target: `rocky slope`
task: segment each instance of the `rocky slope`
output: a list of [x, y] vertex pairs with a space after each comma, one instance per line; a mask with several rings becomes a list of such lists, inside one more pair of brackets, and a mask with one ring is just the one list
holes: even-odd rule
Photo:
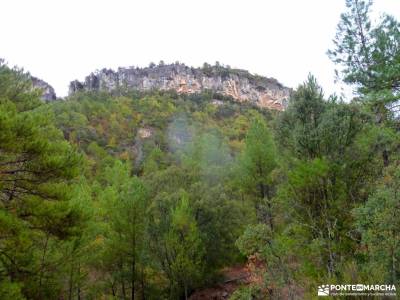
[[70, 83], [69, 92], [70, 95], [78, 91], [98, 91], [102, 90], [110, 92], [132, 90], [146, 91], [153, 90], [174, 90], [180, 93], [186, 93], [190, 94], [197, 93], [208, 90], [228, 96], [240, 102], [250, 102], [260, 107], [281, 110], [285, 109], [289, 95], [291, 90], [281, 84], [275, 79], [251, 74], [245, 70], [233, 69], [217, 65], [213, 66], [206, 64], [201, 68], [194, 68], [178, 63], [167, 65], [162, 64], [156, 65], [151, 65], [146, 68], [120, 68], [116, 71], [108, 69], [103, 69], [87, 76], [83, 82], [75, 80]]
[[31, 76], [32, 84], [34, 88], [37, 88], [42, 90], [43, 92], [41, 99], [47, 102], [55, 100], [57, 99], [55, 91], [53, 87], [46, 82], [38, 78]]

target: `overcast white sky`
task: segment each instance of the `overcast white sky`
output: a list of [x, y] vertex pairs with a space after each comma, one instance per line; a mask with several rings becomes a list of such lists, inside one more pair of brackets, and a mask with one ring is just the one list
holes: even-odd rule
[[[335, 33], [340, 14], [345, 9], [344, 0], [140, 0], [0, 0], [0, 56], [11, 64], [22, 67], [51, 84], [59, 96], [66, 96], [69, 82], [74, 79], [82, 80], [91, 72], [104, 67], [115, 69], [119, 66], [146, 66], [151, 62], [163, 60], [167, 63], [179, 61], [191, 66], [200, 66], [205, 62], [213, 63], [217, 61], [238, 68], [246, 69], [253, 73], [275, 78], [289, 87], [295, 87], [304, 80], [309, 72], [315, 75], [327, 93], [340, 92], [340, 88], [334, 84], [334, 66], [325, 54]], [[386, 11], [400, 19], [400, 0], [376, 0], [373, 8], [375, 17]]]

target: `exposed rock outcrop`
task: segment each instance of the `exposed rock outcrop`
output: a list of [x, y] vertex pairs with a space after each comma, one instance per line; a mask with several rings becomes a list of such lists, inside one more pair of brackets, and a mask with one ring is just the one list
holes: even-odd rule
[[42, 80], [32, 76], [31, 78], [33, 87], [36, 88], [41, 89], [43, 92], [41, 99], [47, 102], [55, 100], [57, 99], [55, 91], [53, 87], [46, 82]]
[[91, 74], [85, 78], [84, 82], [80, 82], [76, 80], [70, 83], [69, 90], [70, 95], [82, 90], [87, 91], [109, 91], [107, 92], [134, 90], [144, 91], [155, 90], [174, 90], [181, 93], [193, 94], [208, 90], [228, 96], [240, 102], [250, 102], [260, 107], [282, 110], [286, 107], [291, 89], [284, 86], [275, 79], [251, 74], [244, 70], [228, 68], [217, 65], [213, 66], [205, 64], [203, 68], [195, 68], [189, 67], [183, 64], [176, 63], [168, 65], [161, 64], [157, 66], [153, 65], [146, 68], [137, 68], [133, 67], [125, 68], [120, 68], [116, 71], [108, 69], [103, 69]]

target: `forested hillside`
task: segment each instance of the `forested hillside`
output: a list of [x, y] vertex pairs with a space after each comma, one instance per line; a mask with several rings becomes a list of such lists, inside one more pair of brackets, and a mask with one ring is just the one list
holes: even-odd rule
[[326, 96], [312, 74], [291, 93], [287, 108], [283, 111], [270, 110], [209, 91], [189, 95], [170, 91], [126, 91], [117, 95], [103, 91], [78, 91], [65, 99], [46, 103], [41, 100], [41, 91], [33, 88], [30, 75], [18, 68], [0, 63], [0, 299], [191, 299], [197, 292], [224, 282], [223, 270], [238, 266], [247, 266], [252, 279], [223, 294], [220, 299], [315, 299], [318, 285], [330, 283], [400, 284], [400, 127], [398, 110], [400, 87], [400, 25], [393, 17], [385, 16], [374, 26], [367, 17], [371, 4], [355, 0], [347, 0], [348, 11], [342, 15], [334, 48], [328, 52], [340, 69], [341, 78], [355, 89], [356, 95], [351, 101], [344, 101], [336, 95]]

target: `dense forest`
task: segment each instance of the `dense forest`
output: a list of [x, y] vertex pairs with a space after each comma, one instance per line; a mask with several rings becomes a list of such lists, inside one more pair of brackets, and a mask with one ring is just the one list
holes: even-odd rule
[[384, 16], [376, 24], [369, 19], [370, 1], [347, 0], [347, 11], [343, 13], [338, 26], [334, 48], [327, 53], [338, 66], [338, 77], [354, 89], [355, 95], [351, 101], [345, 101], [336, 95], [326, 96], [312, 74], [292, 92], [287, 109], [280, 111], [267, 110], [205, 91], [201, 94], [187, 95], [171, 91], [131, 92], [120, 95], [98, 92], [79, 92], [63, 100], [44, 103], [40, 98], [40, 91], [32, 88], [30, 75], [17, 67], [11, 67], [2, 61], [0, 65], [0, 299], [190, 299], [195, 292], [220, 282], [223, 269], [239, 265], [251, 264], [254, 281], [237, 287], [226, 299], [315, 299], [318, 285], [329, 283], [400, 284], [400, 130], [399, 113], [400, 83], [400, 24], [392, 16]]

